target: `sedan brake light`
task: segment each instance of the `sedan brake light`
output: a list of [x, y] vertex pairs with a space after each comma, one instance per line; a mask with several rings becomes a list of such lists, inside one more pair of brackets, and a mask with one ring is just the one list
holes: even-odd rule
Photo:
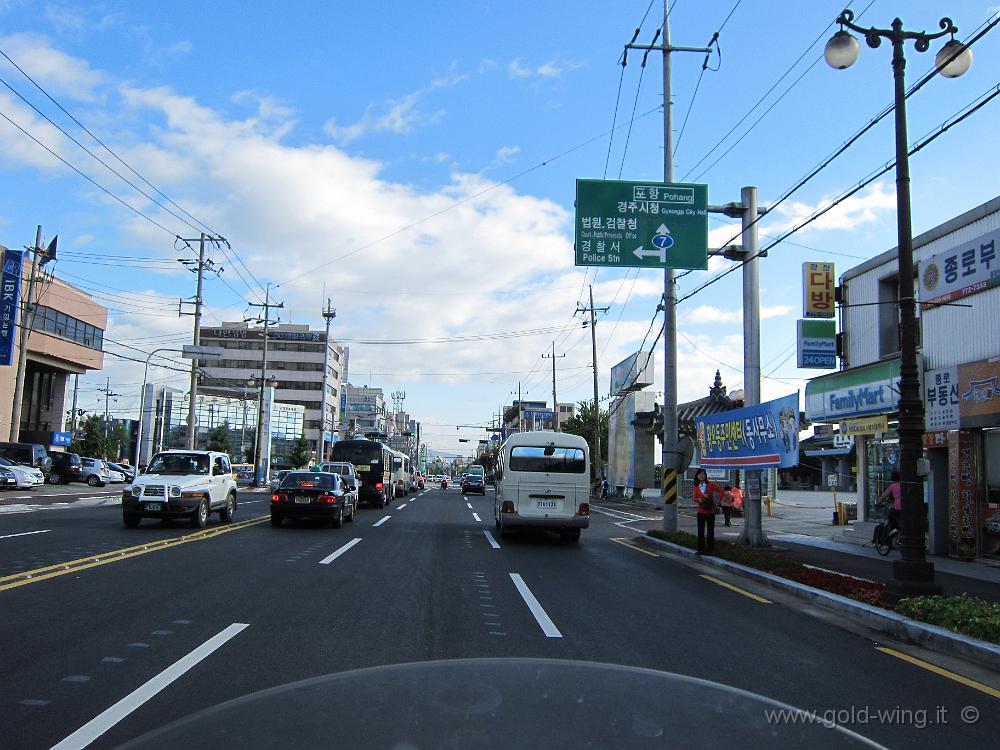
[[333, 492], [335, 493], [323, 494], [319, 495], [316, 499], [318, 503], [332, 504], [336, 503], [339, 497], [339, 493]]
[[375, 484], [375, 486], [376, 490], [380, 490], [380, 492], [383, 488], [383, 483], [381, 482], [379, 482]]
[[283, 502], [287, 502], [287, 495], [284, 493], [273, 493], [271, 497], [272, 502], [280, 503]]

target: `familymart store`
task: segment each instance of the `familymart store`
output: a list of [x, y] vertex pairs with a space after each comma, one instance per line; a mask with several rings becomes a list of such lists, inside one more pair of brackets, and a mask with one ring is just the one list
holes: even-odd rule
[[900, 360], [896, 358], [860, 367], [844, 370], [815, 378], [809, 381], [806, 387], [805, 409], [807, 418], [814, 423], [826, 423], [839, 425], [841, 435], [854, 437], [856, 455], [859, 520], [866, 521], [882, 520], [882, 511], [876, 507], [876, 501], [890, 481], [891, 472], [899, 468], [899, 439], [896, 431], [898, 414]]

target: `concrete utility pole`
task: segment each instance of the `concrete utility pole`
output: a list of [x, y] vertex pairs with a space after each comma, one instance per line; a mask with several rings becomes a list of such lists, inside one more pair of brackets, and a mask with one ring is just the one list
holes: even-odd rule
[[[206, 235], [202, 232], [198, 240], [199, 246], [199, 256], [197, 262], [185, 259], [179, 261], [186, 266], [196, 274], [196, 294], [193, 302], [194, 306], [194, 312], [190, 313], [183, 310], [184, 301], [180, 301], [179, 316], [194, 315], [193, 342], [194, 347], [200, 346], [200, 338], [203, 280], [203, 275], [206, 268], [213, 270], [215, 266], [211, 260], [206, 262], [205, 255], [205, 247]], [[193, 357], [191, 365], [186, 440], [186, 449], [193, 450], [196, 446], [197, 410], [199, 360]]]
[[[597, 480], [603, 476], [602, 455], [601, 447], [600, 410], [598, 372], [598, 364], [596, 344], [596, 319], [592, 286], [589, 285], [589, 307], [583, 307], [578, 304], [576, 312], [589, 312], [589, 325], [591, 330], [592, 346], [592, 359], [594, 398], [594, 411], [595, 415], [594, 434], [595, 454], [592, 458], [592, 477]], [[608, 312], [609, 307], [596, 308], [596, 311]]]
[[[267, 382], [266, 376], [268, 345], [268, 334], [270, 323], [270, 309], [274, 308], [279, 309], [284, 307], [283, 303], [270, 303], [270, 283], [267, 283], [264, 303], [249, 303], [254, 307], [259, 307], [263, 309], [262, 321], [258, 319], [263, 325], [263, 339], [261, 373], [259, 387], [257, 422], [254, 457], [255, 469], [254, 485], [258, 487], [265, 485], [268, 480], [270, 465], [270, 455], [263, 456], [265, 423], [264, 414], [264, 395]], [[270, 430], [269, 419], [266, 426]]]
[[[39, 263], [39, 256], [46, 252], [41, 248], [42, 236], [42, 227], [38, 224], [34, 247], [26, 247], [32, 254], [32, 259], [26, 297], [22, 302], [20, 313], [20, 325], [18, 349], [18, 361], [15, 379], [15, 385], [9, 437], [10, 441], [16, 442], [19, 438], [25, 376], [26, 372], [28, 339], [34, 323], [36, 305], [33, 299], [34, 289]], [[52, 258], [45, 256], [42, 265]]]
[[110, 380], [109, 376], [106, 380], [106, 387], [97, 391], [105, 393], [105, 412], [104, 427], [105, 449], [105, 454], [103, 458], [107, 459], [107, 441], [109, 437], [110, 413], [110, 398], [122, 395], [114, 392], [110, 388]]
[[326, 447], [327, 407], [329, 376], [328, 378], [330, 343], [330, 328], [332, 321], [336, 316], [336, 311], [332, 306], [332, 302], [328, 297], [326, 308], [321, 312], [326, 324], [322, 386], [320, 434], [317, 444], [317, 461], [321, 463], [326, 460], [325, 451]]
[[542, 354], [542, 359], [552, 359], [552, 386], [554, 421], [554, 429], [557, 433], [560, 429], [559, 416], [556, 388], [556, 358], [566, 358], [566, 353], [555, 355], [555, 343], [553, 340], [552, 345], [552, 351], [551, 355]]
[[79, 385], [79, 376], [77, 373], [74, 377], [74, 384], [72, 402], [72, 407], [70, 421], [70, 431], [72, 439], [75, 440], [76, 436], [77, 420], [78, 393]]

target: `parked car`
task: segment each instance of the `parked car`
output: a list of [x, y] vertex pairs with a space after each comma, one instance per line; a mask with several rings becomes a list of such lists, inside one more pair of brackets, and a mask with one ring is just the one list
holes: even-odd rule
[[44, 484], [45, 480], [41, 470], [34, 467], [21, 464], [4, 457], [0, 457], [0, 466], [4, 467], [15, 475], [17, 489], [33, 489], [38, 486]]
[[345, 520], [353, 523], [357, 500], [357, 490], [348, 490], [345, 481], [339, 474], [328, 472], [291, 471], [285, 477], [278, 488], [272, 492], [270, 508], [271, 526], [276, 527], [280, 526], [285, 518], [316, 518], [326, 520], [332, 523], [334, 527], [339, 528]]
[[114, 472], [120, 473], [123, 477], [122, 481], [131, 483], [134, 479], [136, 474], [134, 467], [129, 466], [125, 466], [121, 464], [109, 462], [106, 462], [109, 468]]
[[37, 468], [42, 472], [43, 476], [47, 478], [52, 469], [52, 459], [49, 457], [45, 446], [36, 443], [0, 442], [0, 456], [20, 464]]
[[112, 481], [110, 470], [104, 461], [100, 459], [81, 457], [81, 464], [83, 476], [88, 485], [92, 487], [101, 487]]
[[17, 481], [15, 474], [5, 467], [0, 467], [0, 489], [16, 489]]
[[52, 461], [52, 467], [47, 480], [53, 484], [68, 484], [74, 481], [82, 482], [87, 480], [83, 474], [81, 460], [77, 453], [50, 451], [48, 455]]
[[486, 487], [484, 479], [481, 475], [467, 474], [462, 478], [461, 487], [462, 494], [468, 494], [477, 493], [486, 496]]
[[188, 518], [194, 528], [205, 528], [210, 513], [218, 511], [222, 524], [231, 522], [237, 509], [237, 487], [228, 455], [213, 451], [180, 451], [170, 450], [156, 453], [152, 458], [146, 471], [135, 478], [134, 482], [123, 493], [122, 503], [123, 523], [128, 529], [137, 527], [143, 517], [168, 518]]

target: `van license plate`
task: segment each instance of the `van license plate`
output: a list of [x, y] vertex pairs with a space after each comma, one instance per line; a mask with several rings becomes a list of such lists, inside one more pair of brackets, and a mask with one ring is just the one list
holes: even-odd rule
[[537, 505], [536, 507], [541, 510], [546, 509], [556, 509], [557, 505], [556, 501], [544, 501], [540, 500], [536, 501]]
[[146, 503], [145, 508], [148, 511], [158, 511], [162, 510], [162, 503]]

